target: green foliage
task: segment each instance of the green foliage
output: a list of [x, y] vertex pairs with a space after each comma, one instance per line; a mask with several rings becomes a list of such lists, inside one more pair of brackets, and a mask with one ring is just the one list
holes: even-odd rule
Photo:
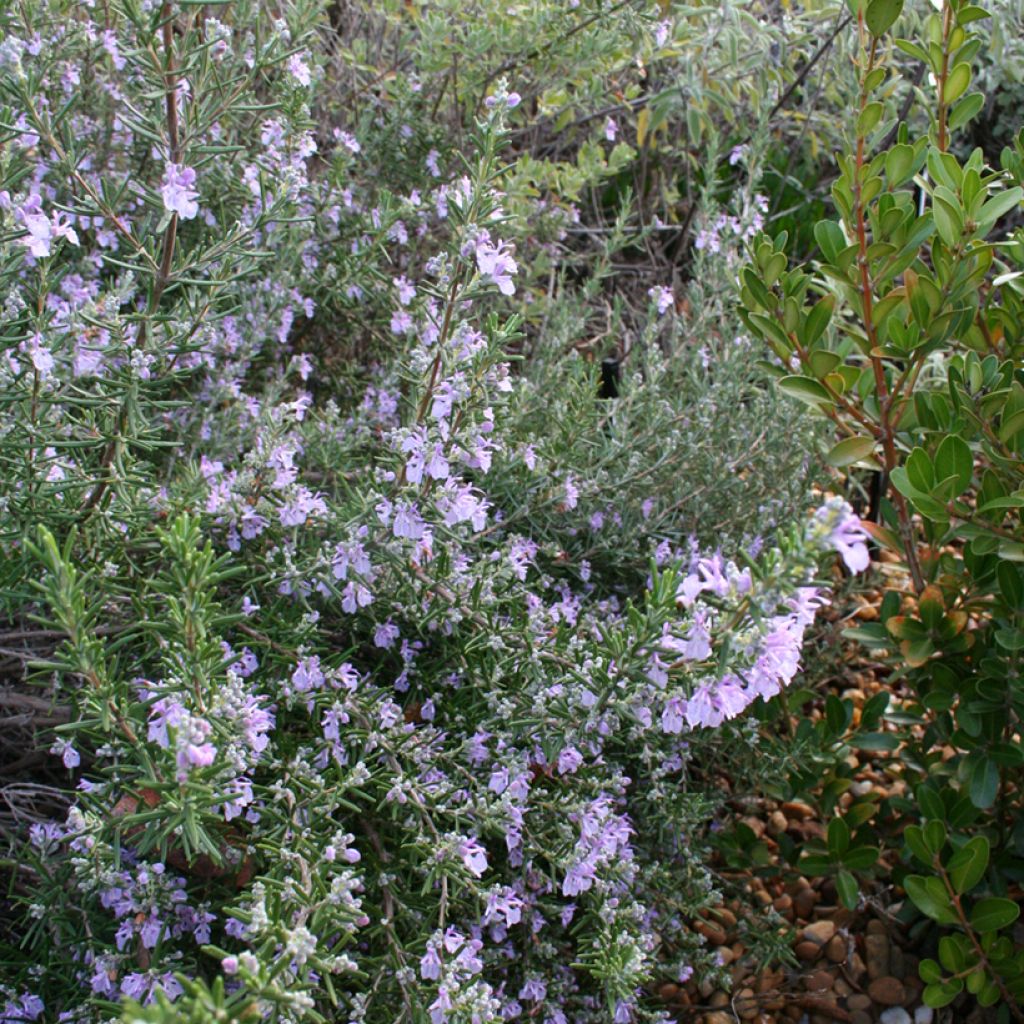
[[[780, 388], [835, 424], [840, 435], [826, 458], [834, 467], [883, 473], [889, 487], [883, 523], [871, 528], [877, 544], [904, 557], [913, 593], [888, 593], [878, 621], [850, 632], [892, 663], [911, 694], [896, 712], [884, 712], [890, 730], [873, 734], [865, 720], [845, 737], [849, 717], [838, 707], [828, 716], [835, 735], [862, 749], [896, 752], [916, 785], [917, 801], [902, 800], [903, 834], [882, 837], [927, 874], [902, 874], [902, 884], [915, 908], [942, 929], [940, 965], [922, 963], [926, 1003], [943, 1007], [965, 989], [986, 1006], [1001, 998], [1018, 1014], [1024, 987], [1024, 955], [1006, 934], [1020, 909], [1004, 895], [1024, 876], [1024, 849], [1019, 824], [1024, 799], [1023, 692], [1019, 656], [1024, 647], [1024, 532], [1018, 510], [1024, 505], [1024, 232], [1000, 235], [1000, 227], [1021, 207], [1024, 135], [990, 168], [979, 148], [959, 159], [951, 141], [984, 107], [984, 96], [969, 91], [980, 40], [974, 27], [989, 14], [978, 6], [951, 0], [924, 19], [921, 39], [889, 39], [903, 4], [876, 0], [854, 7], [860, 30], [860, 99], [832, 191], [839, 221], [820, 221], [814, 229], [821, 255], [813, 272], [788, 268], [785, 237], [759, 237], [741, 277], [745, 322], [775, 354]], [[914, 133], [903, 123], [889, 143], [898, 74], [889, 62], [894, 48], [925, 64], [935, 84], [927, 132]], [[830, 826], [826, 867], [842, 862], [850, 828]]]

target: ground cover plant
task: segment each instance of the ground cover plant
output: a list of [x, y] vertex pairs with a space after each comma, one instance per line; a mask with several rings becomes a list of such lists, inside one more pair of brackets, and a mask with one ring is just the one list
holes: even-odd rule
[[[0, 9], [0, 465], [1, 787], [0, 1020], [576, 1022], [667, 1020], [686, 1011], [679, 992], [728, 988], [731, 971], [714, 923], [742, 911], [745, 963], [789, 963], [786, 921], [743, 887], [794, 872], [826, 877], [847, 909], [865, 904], [885, 870], [942, 937], [919, 928], [927, 1005], [996, 1001], [1015, 1014], [1023, 971], [1013, 929], [1019, 887], [1019, 522], [1019, 243], [981, 242], [1020, 207], [1024, 142], [1005, 150], [1000, 173], [956, 151], [953, 132], [983, 107], [967, 91], [982, 8], [948, 2], [937, 15], [892, 4], [654, 3], [396, 4], [32, 0]], [[882, 601], [879, 623], [855, 632], [900, 667], [885, 685], [915, 687], [899, 709], [880, 698], [861, 710], [829, 696], [812, 671], [822, 621], [870, 564], [869, 537], [905, 556], [910, 590]], [[885, 823], [871, 799], [839, 804], [850, 749], [898, 753], [918, 786]], [[799, 795], [833, 812], [824, 843], [753, 843], [736, 810]], [[890, 490], [882, 525], [861, 522], [847, 501], [877, 453]], [[882, 68], [925, 56], [938, 87], [934, 125], [916, 93]], [[847, 122], [856, 134], [829, 196], [820, 179]], [[786, 267], [818, 246], [818, 278]], [[846, 225], [808, 226], [833, 200]], [[810, 403], [848, 434], [836, 447]], [[900, 110], [922, 134], [888, 136]], [[888, 42], [898, 16], [917, 42]]]

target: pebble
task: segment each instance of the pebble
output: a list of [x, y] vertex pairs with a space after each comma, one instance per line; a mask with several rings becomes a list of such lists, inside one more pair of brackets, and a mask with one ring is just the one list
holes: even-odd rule
[[695, 930], [706, 938], [711, 945], [716, 946], [722, 946], [726, 941], [726, 933], [724, 929], [710, 922], [701, 920], [694, 925]]
[[888, 937], [884, 935], [868, 933], [865, 937], [865, 958], [868, 976], [872, 980], [890, 975], [890, 949]]
[[844, 937], [837, 934], [832, 937], [827, 944], [825, 950], [827, 958], [832, 962], [837, 964], [845, 962], [847, 958], [847, 944]]
[[808, 820], [814, 817], [815, 812], [809, 805], [796, 801], [782, 804], [782, 811], [789, 819]]
[[795, 953], [801, 960], [810, 961], [815, 960], [821, 953], [821, 949], [820, 945], [812, 941], [805, 940], [797, 944], [795, 948]]
[[849, 1024], [874, 1024], [873, 1020], [870, 1014], [862, 1009], [851, 1012]]
[[759, 1014], [758, 1002], [752, 989], [748, 988], [744, 988], [737, 995], [734, 1002], [735, 1008], [741, 1019], [750, 1020], [756, 1018]]
[[679, 992], [679, 986], [673, 983], [664, 983], [659, 988], [659, 994], [660, 998], [666, 1001], [671, 1001], [675, 999]]
[[818, 894], [810, 889], [803, 889], [794, 896], [794, 908], [798, 917], [805, 919], [810, 916], [818, 899]]
[[825, 991], [831, 989], [834, 983], [834, 979], [830, 972], [826, 970], [817, 970], [804, 979], [804, 986], [809, 991]]
[[921, 1005], [915, 1010], [914, 1017], [914, 1024], [932, 1024], [934, 1017], [934, 1010], [930, 1007]]
[[721, 1008], [729, 1005], [729, 996], [724, 992], [719, 990], [714, 993], [708, 1004], [714, 1008]]
[[807, 926], [803, 930], [803, 934], [806, 939], [815, 942], [819, 945], [825, 945], [832, 939], [835, 934], [836, 929], [834, 923], [829, 920], [821, 920]]
[[776, 810], [770, 815], [767, 827], [767, 831], [773, 835], [778, 835], [786, 831], [788, 827], [788, 820], [785, 815], [780, 811]]
[[853, 994], [853, 988], [841, 977], [835, 977], [833, 984], [833, 991], [840, 997], [846, 997]]
[[903, 1007], [891, 1007], [881, 1013], [879, 1020], [879, 1024], [913, 1024], [910, 1014]]
[[735, 1024], [735, 1019], [732, 1014], [728, 1014], [721, 1011], [715, 1011], [704, 1015], [704, 1024]]
[[783, 914], [792, 908], [793, 904], [793, 900], [790, 895], [784, 893], [776, 898], [771, 905], [778, 913]]
[[862, 959], [859, 954], [855, 952], [849, 959], [848, 969], [855, 980], [862, 978], [866, 971], [866, 967]]
[[856, 1010], [869, 1010], [872, 1004], [869, 996], [863, 993], [856, 993], [846, 998], [847, 1006], [851, 1011]]
[[890, 976], [875, 978], [869, 983], [868, 993], [873, 1001], [883, 1006], [892, 1007], [899, 1006], [906, 1001], [906, 991], [902, 983], [897, 979]]
[[721, 925], [727, 929], [733, 928], [737, 923], [737, 919], [735, 914], [727, 908], [723, 907], [719, 907], [713, 912]]

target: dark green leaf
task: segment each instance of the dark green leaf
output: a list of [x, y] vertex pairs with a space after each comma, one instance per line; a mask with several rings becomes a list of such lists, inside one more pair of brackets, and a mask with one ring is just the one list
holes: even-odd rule
[[993, 932], [1005, 927], [1017, 920], [1020, 913], [1020, 906], [1012, 900], [999, 897], [993, 897], [982, 900], [975, 905], [970, 917], [971, 926], [980, 932], [985, 933]]
[[947, 870], [954, 888], [959, 895], [969, 891], [982, 880], [988, 865], [990, 848], [988, 841], [984, 836], [975, 836], [956, 852], [947, 865]]
[[877, 38], [883, 36], [892, 26], [900, 15], [903, 9], [903, 0], [869, 0], [865, 13], [865, 21], [870, 32]]

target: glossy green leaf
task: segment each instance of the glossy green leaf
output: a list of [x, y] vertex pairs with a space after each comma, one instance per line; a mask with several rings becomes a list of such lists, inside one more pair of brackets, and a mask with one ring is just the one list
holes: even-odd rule
[[1020, 906], [1010, 899], [999, 897], [992, 897], [979, 901], [974, 907], [970, 916], [970, 923], [973, 928], [982, 933], [994, 932], [1011, 924], [1020, 916]]
[[902, 12], [904, 4], [902, 0], [869, 0], [865, 12], [865, 22], [870, 32], [877, 38], [882, 36], [890, 29]]
[[855, 910], [858, 904], [859, 892], [855, 877], [848, 871], [840, 870], [836, 877], [836, 887], [841, 903], [849, 910]]
[[957, 920], [947, 891], [939, 878], [910, 875], [904, 881], [904, 886], [910, 899], [921, 912], [941, 924], [951, 924]]
[[873, 453], [876, 443], [874, 439], [866, 436], [859, 435], [844, 439], [836, 444], [830, 451], [826, 457], [827, 462], [834, 467], [840, 468], [854, 464], [867, 458]]
[[980, 835], [972, 838], [951, 858], [947, 866], [947, 870], [954, 888], [958, 894], [966, 893], [981, 881], [989, 864], [990, 847], [987, 839]]
[[967, 490], [971, 483], [974, 467], [974, 462], [971, 450], [964, 440], [954, 433], [944, 438], [937, 449], [934, 460], [935, 481], [941, 481], [951, 477], [955, 478], [957, 496]]
[[822, 384], [812, 378], [798, 375], [790, 375], [779, 380], [778, 385], [783, 392], [810, 405], [832, 405], [832, 399]]

